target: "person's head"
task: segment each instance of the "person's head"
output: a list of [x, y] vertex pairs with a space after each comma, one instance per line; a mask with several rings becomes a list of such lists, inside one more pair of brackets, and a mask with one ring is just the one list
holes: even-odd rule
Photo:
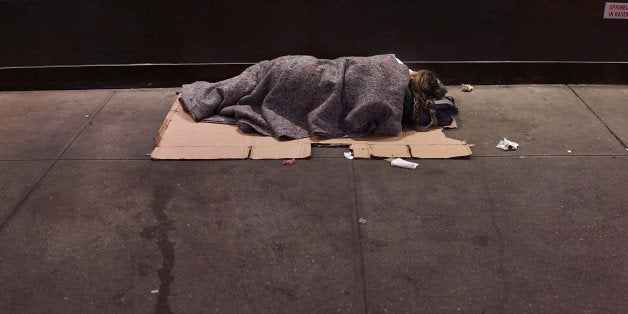
[[414, 98], [413, 115], [414, 119], [418, 120], [421, 115], [427, 107], [427, 104], [431, 101], [443, 98], [447, 92], [446, 88], [434, 73], [428, 70], [419, 70], [411, 73], [410, 89]]

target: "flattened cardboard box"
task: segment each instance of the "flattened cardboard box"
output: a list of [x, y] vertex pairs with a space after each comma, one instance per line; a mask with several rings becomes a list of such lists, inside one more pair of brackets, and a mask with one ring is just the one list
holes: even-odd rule
[[158, 133], [156, 140], [156, 147], [151, 154], [152, 159], [267, 159], [304, 158], [311, 156], [311, 145], [349, 146], [356, 158], [382, 157], [421, 158], [448, 158], [468, 156], [473, 154], [466, 142], [446, 137], [440, 127], [425, 132], [405, 131], [397, 136], [367, 136], [355, 138], [343, 138], [327, 139], [307, 138], [285, 141], [281, 141], [272, 137], [249, 133], [242, 133], [237, 126], [211, 123], [197, 123], [183, 109], [177, 99], [167, 115]]

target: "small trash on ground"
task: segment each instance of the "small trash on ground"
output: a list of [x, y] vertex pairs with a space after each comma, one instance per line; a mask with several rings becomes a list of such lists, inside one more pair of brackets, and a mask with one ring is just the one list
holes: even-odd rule
[[351, 160], [355, 158], [354, 157], [352, 153], [353, 152], [344, 152], [344, 157]]
[[87, 118], [91, 117], [88, 115], [83, 116], [86, 118]]
[[461, 84], [461, 90], [464, 92], [469, 92], [473, 91], [473, 86], [472, 86], [469, 84]]
[[505, 138], [504, 139], [500, 141], [496, 147], [505, 151], [512, 150], [517, 150], [519, 146], [519, 144], [515, 142], [509, 140]]
[[409, 169], [415, 169], [418, 165], [418, 163], [410, 162], [400, 158], [396, 158], [391, 161], [391, 165], [397, 167], [399, 167]]
[[567, 150], [567, 153], [572, 153], [572, 150]]
[[369, 221], [367, 219], [363, 218], [359, 218], [359, 223], [365, 224]]
[[153, 294], [155, 294], [159, 293], [159, 290], [158, 289], [153, 289], [155, 290], [151, 290], [152, 295]]
[[285, 165], [291, 165], [295, 163], [296, 161], [296, 159], [294, 158], [290, 159], [286, 159], [282, 161], [282, 164]]

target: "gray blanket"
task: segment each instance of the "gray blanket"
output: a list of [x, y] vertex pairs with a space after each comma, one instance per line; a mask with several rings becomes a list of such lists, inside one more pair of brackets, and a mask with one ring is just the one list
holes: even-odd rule
[[255, 132], [279, 138], [301, 138], [311, 136], [329, 137], [358, 136], [368, 134], [397, 135], [401, 130], [404, 93], [410, 79], [407, 66], [398, 63], [393, 55], [380, 55], [369, 57], [345, 57], [332, 60], [320, 59], [309, 56], [287, 56], [261, 62], [251, 66], [238, 76], [217, 83], [199, 82], [183, 85], [180, 98], [186, 111], [197, 121], [208, 119], [214, 122], [226, 121], [220, 117], [232, 118], [243, 132]]

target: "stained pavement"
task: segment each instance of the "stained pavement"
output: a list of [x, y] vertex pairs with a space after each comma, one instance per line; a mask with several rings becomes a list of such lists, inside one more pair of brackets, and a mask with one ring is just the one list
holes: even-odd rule
[[[459, 129], [445, 131], [448, 136], [473, 143], [474, 154], [470, 159], [420, 160], [417, 170], [393, 168], [384, 160], [346, 160], [342, 148], [314, 148], [312, 157], [285, 167], [277, 160], [153, 161], [148, 158], [155, 136], [175, 97], [173, 89], [0, 92], [0, 307], [3, 312], [297, 312], [523, 312], [627, 312], [628, 273], [625, 235], [628, 203], [628, 87], [605, 85], [515, 85], [511, 86], [478, 86], [469, 94], [450, 87], [460, 109]], [[520, 150], [505, 152], [494, 148], [503, 136], [520, 143]]]

